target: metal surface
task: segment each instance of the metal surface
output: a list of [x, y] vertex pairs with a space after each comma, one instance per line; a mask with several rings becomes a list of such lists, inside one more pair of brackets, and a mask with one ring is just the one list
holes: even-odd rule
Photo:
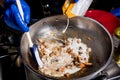
[[120, 67], [115, 63], [114, 58], [109, 65], [104, 71], [107, 73], [108, 77], [108, 79], [111, 78], [118, 76], [120, 76]]
[[[93, 64], [93, 66], [88, 69], [85, 73], [80, 74], [80, 73], [76, 75], [70, 77], [70, 79], [83, 80], [88, 80], [92, 78], [100, 72], [106, 68], [111, 61], [113, 52], [113, 42], [111, 37], [109, 33], [104, 27], [104, 26], [100, 24], [96, 21], [92, 19], [85, 17], [75, 17], [70, 19], [70, 23], [68, 28], [66, 32], [67, 33], [63, 33], [68, 37], [74, 37], [81, 38], [83, 42], [87, 44], [88, 46], [92, 48], [92, 51], [90, 55], [90, 60]], [[62, 32], [65, 28], [67, 23], [67, 17], [62, 15], [56, 15], [58, 16], [54, 16], [46, 18], [45, 18], [37, 22], [30, 27], [30, 34], [32, 38], [33, 42], [34, 42], [39, 38], [43, 38], [52, 32], [56, 31], [55, 32], [55, 35], [60, 38], [63, 38]], [[21, 48], [20, 46], [21, 56], [22, 60], [25, 66], [29, 71], [37, 76], [39, 76], [34, 80], [38, 80], [42, 77], [46, 77], [42, 75], [43, 74], [38, 73], [36, 65], [30, 53], [29, 52], [28, 44], [27, 39], [25, 35], [25, 33], [22, 37], [21, 42]], [[52, 39], [54, 35], [52, 35], [46, 40]], [[87, 39], [90, 38], [91, 40]], [[48, 77], [45, 78], [49, 79], [48, 78]]]
[[0, 80], [2, 80], [2, 66], [0, 62]]

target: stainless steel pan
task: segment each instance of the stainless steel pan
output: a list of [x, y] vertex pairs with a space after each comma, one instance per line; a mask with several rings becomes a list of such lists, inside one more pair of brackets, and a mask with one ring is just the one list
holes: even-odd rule
[[[72, 79], [77, 80], [89, 80], [91, 79], [100, 72], [106, 68], [111, 61], [113, 52], [113, 42], [111, 36], [107, 30], [106, 31], [105, 27], [96, 21], [90, 18], [86, 17], [73, 17], [75, 18], [71, 18], [69, 22], [70, 22], [69, 27], [66, 32], [65, 35], [68, 37], [76, 37], [81, 38], [83, 42], [87, 44], [88, 46], [92, 48], [92, 52], [90, 55], [90, 60], [93, 64], [93, 66], [88, 68], [87, 70], [74, 74], [68, 80]], [[48, 17], [41, 20], [40, 20], [32, 25], [30, 27], [30, 34], [34, 43], [35, 43], [36, 39], [40, 37], [40, 38], [44, 38], [46, 35], [47, 37], [50, 32], [56, 31], [55, 33], [56, 37], [58, 37], [62, 39], [64, 37], [62, 34], [63, 28], [64, 30], [67, 24], [67, 17], [62, 15], [58, 15], [56, 16]], [[37, 69], [36, 64], [33, 59], [30, 53], [29, 52], [28, 44], [27, 39], [25, 34], [23, 34], [21, 41], [20, 49], [21, 53], [21, 57], [24, 64], [28, 70], [37, 76], [37, 78], [52, 79], [54, 78], [47, 77], [38, 72]], [[55, 35], [52, 35], [48, 37], [48, 40], [53, 37]], [[89, 37], [90, 39], [87, 38]], [[40, 79], [35, 79], [38, 80]]]

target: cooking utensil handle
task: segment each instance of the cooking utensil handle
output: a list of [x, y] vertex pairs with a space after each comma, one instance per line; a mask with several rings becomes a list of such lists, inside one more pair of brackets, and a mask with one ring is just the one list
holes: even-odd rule
[[33, 47], [33, 45], [30, 34], [29, 32], [25, 32], [26, 35], [28, 40], [29, 46], [29, 47]]
[[114, 59], [112, 59], [110, 64], [109, 64], [107, 68], [106, 67], [104, 71], [108, 74], [108, 79], [114, 77], [118, 75], [120, 75], [120, 66], [119, 68], [118, 63], [117, 65]]
[[107, 80], [108, 76], [108, 74], [107, 73], [103, 71], [103, 72], [100, 73], [92, 79], [89, 80]]
[[115, 62], [113, 58], [110, 63], [107, 67], [108, 68], [103, 69], [105, 70], [103, 71], [94, 78], [90, 80], [113, 80], [114, 77], [114, 80], [120, 77], [120, 68]]
[[24, 15], [23, 10], [21, 5], [20, 0], [16, 0], [16, 2], [18, 9], [23, 21], [24, 21]]
[[[24, 21], [24, 15], [23, 10], [21, 5], [20, 0], [16, 0], [16, 2], [18, 9], [23, 21]], [[28, 39], [29, 47], [32, 47], [33, 45], [30, 35], [30, 33], [29, 32], [25, 32]]]

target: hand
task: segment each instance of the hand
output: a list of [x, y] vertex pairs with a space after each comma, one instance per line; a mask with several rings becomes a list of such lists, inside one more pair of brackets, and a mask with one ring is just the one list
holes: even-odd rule
[[74, 0], [74, 2], [78, 2], [80, 0]]
[[20, 0], [23, 10], [24, 14], [24, 21], [23, 21], [21, 16], [16, 5], [16, 0], [6, 0], [5, 3], [5, 11], [3, 17], [5, 22], [9, 27], [22, 32], [28, 32], [29, 30], [28, 26], [25, 24], [29, 24], [30, 20], [30, 9], [28, 5], [24, 0]]
[[120, 6], [119, 8], [114, 9], [110, 12], [120, 19]]

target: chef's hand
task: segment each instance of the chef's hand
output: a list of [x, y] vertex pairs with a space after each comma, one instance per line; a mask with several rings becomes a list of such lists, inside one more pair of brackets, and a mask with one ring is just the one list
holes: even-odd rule
[[78, 2], [80, 0], [74, 0], [74, 2]]
[[18, 8], [16, 4], [16, 0], [6, 0], [5, 3], [4, 7], [5, 5], [5, 11], [3, 15], [3, 18], [5, 22], [9, 27], [19, 31], [22, 32], [28, 32], [29, 30], [28, 26], [25, 24], [29, 24], [30, 20], [30, 9], [28, 5], [24, 0], [20, 0], [24, 14], [24, 21], [23, 21], [21, 16], [18, 10]]
[[120, 19], [120, 7], [118, 8], [116, 8], [111, 11], [112, 15], [113, 14]]

